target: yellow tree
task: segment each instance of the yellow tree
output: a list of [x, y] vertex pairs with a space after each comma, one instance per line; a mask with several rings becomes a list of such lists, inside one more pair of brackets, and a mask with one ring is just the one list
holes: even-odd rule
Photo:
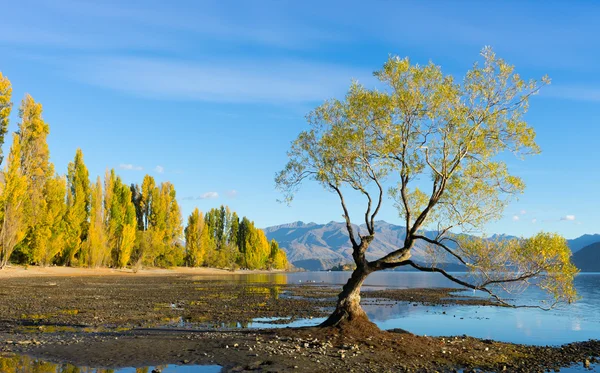
[[21, 173], [27, 178], [27, 191], [28, 197], [24, 205], [28, 228], [27, 236], [23, 246], [24, 253], [31, 262], [44, 245], [43, 222], [45, 213], [39, 213], [46, 211], [46, 204], [44, 190], [47, 180], [54, 174], [53, 167], [49, 161], [49, 150], [46, 138], [49, 133], [49, 127], [42, 117], [42, 105], [36, 102], [28, 93], [23, 100], [19, 112], [20, 120], [18, 132], [21, 148]]
[[[490, 48], [482, 50], [483, 64], [475, 64], [460, 83], [432, 63], [423, 66], [412, 64], [408, 58], [390, 57], [381, 70], [375, 73], [383, 89], [373, 91], [353, 82], [344, 100], [329, 100], [308, 115], [311, 129], [300, 134], [289, 152], [289, 162], [275, 180], [289, 203], [303, 180], [313, 180], [335, 194], [340, 201], [356, 267], [339, 296], [336, 308], [322, 326], [337, 326], [340, 322], [368, 320], [360, 305], [360, 288], [367, 276], [374, 271], [406, 266], [429, 272], [436, 272], [463, 286], [485, 292], [503, 302], [494, 291], [496, 287], [509, 284], [526, 284], [532, 279], [557, 302], [571, 302], [577, 297], [572, 283], [576, 270], [569, 260], [569, 250], [564, 240], [546, 239], [542, 235], [508, 244], [486, 241], [460, 243], [450, 230], [481, 231], [486, 223], [500, 217], [506, 204], [525, 189], [523, 180], [510, 173], [502, 155], [508, 152], [521, 157], [539, 152], [534, 131], [524, 119], [529, 99], [548, 79], [524, 81], [509, 64], [496, 56]], [[369, 245], [375, 237], [376, 217], [384, 200], [386, 180], [398, 180], [389, 190], [407, 230], [403, 245], [382, 257], [367, 257]], [[422, 266], [411, 260], [411, 251], [418, 240], [469, 268], [470, 276], [459, 278], [435, 266]], [[353, 192], [364, 198], [365, 208], [362, 213], [367, 232], [355, 232], [345, 197]], [[421, 232], [426, 226], [438, 231], [437, 237], [425, 237]], [[503, 247], [503, 256], [496, 256], [498, 246]], [[560, 285], [549, 286], [556, 280]]]
[[26, 177], [22, 174], [20, 165], [21, 151], [19, 136], [15, 134], [9, 155], [8, 164], [4, 172], [4, 179], [1, 185], [0, 198], [0, 219], [1, 223], [0, 240], [0, 269], [6, 266], [16, 245], [24, 238], [27, 226], [25, 220], [24, 207], [27, 196], [27, 182]]
[[89, 227], [87, 238], [83, 246], [83, 251], [85, 259], [84, 261], [88, 267], [99, 267], [106, 263], [109, 256], [107, 252], [106, 238], [104, 226], [105, 218], [104, 219], [103, 196], [103, 191], [100, 177], [98, 177], [96, 183], [91, 188], [91, 193], [92, 197], [91, 202], [91, 207]]
[[286, 269], [290, 266], [288, 265], [286, 252], [279, 248], [278, 242], [273, 239], [270, 243], [269, 266], [274, 269]]
[[0, 165], [2, 164], [4, 157], [2, 151], [2, 147], [4, 143], [5, 137], [8, 130], [9, 118], [12, 108], [12, 87], [10, 82], [0, 71]]
[[206, 248], [203, 244], [203, 240], [207, 234], [205, 227], [204, 218], [202, 212], [200, 212], [198, 208], [195, 208], [188, 218], [188, 223], [185, 229], [185, 241], [186, 255], [185, 260], [187, 265], [194, 267], [202, 265], [204, 261]]
[[107, 215], [105, 224], [107, 231], [107, 241], [112, 253], [112, 262], [115, 267], [123, 268], [128, 264], [135, 242], [135, 235], [137, 223], [136, 218], [135, 208], [131, 200], [131, 191], [129, 187], [122, 182], [120, 178], [115, 175], [114, 170], [107, 174], [107, 180], [104, 182], [107, 188], [106, 192], [105, 205]]
[[[81, 149], [77, 149], [74, 161], [69, 163], [68, 168], [67, 180], [68, 184], [67, 193], [67, 213], [66, 217], [67, 227], [67, 245], [63, 260], [66, 265], [72, 265], [81, 248], [82, 244], [86, 239], [88, 231], [91, 199], [89, 173], [83, 159], [83, 154]], [[84, 262], [80, 265], [89, 265]]]
[[[161, 266], [166, 267], [176, 265], [181, 263], [183, 259], [183, 251], [180, 243], [183, 233], [183, 224], [180, 209], [176, 199], [176, 193], [173, 185], [168, 182], [164, 182], [158, 187], [154, 187], [149, 194], [149, 200], [151, 200], [148, 219], [147, 232], [151, 239], [151, 253], [147, 255], [149, 263], [155, 266]], [[143, 185], [142, 188], [144, 195], [147, 189]], [[145, 197], [143, 201], [147, 201]]]
[[38, 236], [36, 247], [32, 258], [33, 262], [45, 266], [51, 264], [58, 255], [63, 251], [65, 244], [65, 233], [66, 227], [64, 219], [66, 210], [65, 196], [66, 192], [66, 183], [63, 176], [55, 175], [57, 176], [47, 179], [44, 189], [45, 210], [38, 212], [44, 215], [37, 230]]

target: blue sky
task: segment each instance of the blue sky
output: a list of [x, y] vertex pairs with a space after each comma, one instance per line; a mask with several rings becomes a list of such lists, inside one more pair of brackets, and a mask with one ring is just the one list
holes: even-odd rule
[[[286, 162], [286, 151], [297, 134], [307, 127], [304, 114], [327, 98], [342, 96], [353, 78], [368, 85], [373, 83], [372, 72], [381, 66], [390, 53], [409, 57], [420, 64], [431, 60], [459, 78], [475, 62], [482, 47], [490, 44], [500, 56], [512, 63], [524, 77], [538, 78], [547, 73], [554, 82], [533, 99], [527, 119], [536, 130], [543, 154], [522, 161], [510, 160], [511, 169], [527, 181], [526, 193], [508, 207], [504, 219], [487, 226], [487, 232], [528, 236], [540, 230], [556, 231], [570, 238], [586, 233], [600, 233], [600, 150], [600, 6], [597, 2], [559, 1], [450, 2], [256, 1], [106, 1], [5, 1], [0, 29], [0, 70], [13, 82], [15, 107], [26, 92], [44, 105], [44, 117], [51, 127], [49, 139], [52, 160], [62, 173], [80, 146], [92, 176], [103, 175], [105, 168], [115, 168], [126, 182], [141, 182], [145, 173], [174, 183], [185, 216], [197, 205], [202, 211], [224, 204], [254, 220], [261, 227], [299, 220], [324, 223], [342, 218], [337, 199], [317, 186], [306, 184], [291, 207], [278, 203], [273, 178]], [[401, 224], [389, 199], [379, 218]], [[349, 199], [357, 217], [362, 212], [359, 198]], [[14, 131], [18, 123], [15, 109], [9, 130]]]

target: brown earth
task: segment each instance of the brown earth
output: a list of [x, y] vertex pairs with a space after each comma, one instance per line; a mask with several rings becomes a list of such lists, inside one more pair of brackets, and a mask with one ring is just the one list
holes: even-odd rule
[[[251, 330], [238, 328], [258, 317], [280, 317], [286, 320], [324, 316], [333, 305], [338, 288], [314, 284], [287, 284], [285, 274], [270, 276], [258, 273], [239, 277], [209, 276], [222, 273], [183, 272], [160, 271], [156, 273], [96, 275], [91, 271], [84, 276], [76, 274], [21, 276], [3, 276], [5, 272], [0, 272], [0, 350], [4, 353], [22, 353], [56, 362], [68, 362], [83, 366], [115, 367], [166, 364], [218, 364], [231, 371], [368, 372], [405, 372], [452, 371], [460, 367], [493, 371], [536, 372], [586, 361], [593, 363], [600, 354], [600, 341], [592, 341], [557, 347], [535, 347], [482, 340], [466, 337], [421, 337], [402, 331], [382, 332], [368, 322], [331, 328]], [[406, 289], [364, 292], [363, 303], [410, 302], [416, 304], [465, 304], [491, 306], [487, 300], [455, 295], [452, 289]]]

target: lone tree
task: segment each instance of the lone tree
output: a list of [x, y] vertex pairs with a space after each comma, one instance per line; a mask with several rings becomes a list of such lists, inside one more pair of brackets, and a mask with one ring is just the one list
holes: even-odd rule
[[[553, 234], [541, 233], [531, 239], [495, 240], [455, 234], [450, 231], [480, 232], [485, 223], [499, 219], [507, 203], [524, 190], [524, 181], [510, 173], [503, 159], [508, 151], [519, 157], [539, 153], [534, 131], [524, 120], [530, 96], [537, 93], [541, 86], [549, 84], [549, 78], [525, 81], [487, 46], [482, 52], [483, 64], [475, 63], [460, 83], [432, 63], [422, 66], [410, 63], [408, 58], [390, 57], [381, 70], [374, 73], [383, 89], [368, 89], [354, 81], [343, 100], [331, 99], [308, 114], [310, 129], [301, 133], [292, 144], [287, 165], [275, 179], [288, 204], [304, 180], [313, 180], [337, 195], [341, 204], [356, 267], [338, 298], [336, 309], [321, 326], [336, 326], [343, 322], [368, 321], [360, 305], [360, 287], [371, 272], [408, 265], [420, 271], [436, 272], [465, 287], [486, 292], [504, 305], [510, 305], [499, 296], [500, 291], [531, 283], [546, 291], [555, 303], [573, 301], [577, 297], [572, 281], [578, 270], [570, 263], [570, 252], [563, 237]], [[368, 249], [376, 234], [376, 217], [384, 201], [388, 184], [388, 192], [406, 227], [404, 244], [383, 257], [367, 260]], [[411, 261], [411, 251], [420, 240], [432, 251], [467, 266], [469, 274], [460, 278], [433, 264], [424, 265]], [[360, 232], [352, 223], [345, 197], [347, 193], [359, 193], [365, 199], [364, 222], [367, 231]], [[437, 231], [436, 237], [422, 233], [426, 226]]]

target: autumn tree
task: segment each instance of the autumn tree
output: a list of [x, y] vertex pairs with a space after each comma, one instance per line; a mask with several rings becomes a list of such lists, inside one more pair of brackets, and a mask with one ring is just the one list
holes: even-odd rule
[[135, 208], [131, 200], [131, 191], [129, 187], [121, 181], [120, 177], [117, 177], [113, 169], [107, 174], [105, 183], [106, 195], [104, 203], [106, 208], [105, 227], [107, 235], [107, 242], [111, 250], [113, 267], [123, 268], [128, 264], [135, 242], [135, 236], [137, 224], [136, 219]]
[[66, 189], [66, 182], [64, 176], [56, 175], [46, 180], [44, 191], [45, 206], [44, 210], [39, 212], [42, 216], [40, 226], [38, 230], [38, 241], [32, 257], [32, 262], [45, 266], [52, 264], [65, 247], [67, 226], [65, 220], [65, 215], [67, 208], [65, 199]]
[[107, 263], [110, 255], [107, 249], [105, 226], [105, 211], [103, 207], [103, 189], [100, 177], [98, 177], [96, 183], [91, 188], [91, 203], [89, 227], [86, 240], [83, 245], [83, 262], [89, 267], [99, 267]]
[[204, 229], [204, 220], [203, 215], [198, 208], [195, 208], [188, 218], [188, 222], [185, 231], [185, 246], [186, 252], [185, 259], [186, 265], [194, 267], [201, 265], [204, 257], [203, 247], [201, 245], [201, 240], [202, 232]]
[[273, 239], [270, 242], [270, 253], [268, 261], [268, 266], [273, 269], [287, 269], [288, 267], [287, 257], [286, 252], [279, 248], [278, 242]]
[[46, 204], [44, 193], [46, 182], [54, 173], [53, 167], [49, 161], [49, 150], [47, 142], [47, 137], [49, 133], [49, 126], [42, 118], [42, 105], [36, 102], [28, 93], [21, 103], [19, 114], [20, 120], [18, 131], [19, 140], [21, 147], [21, 172], [27, 181], [27, 198], [24, 203], [24, 208], [28, 229], [25, 240], [20, 246], [22, 253], [29, 261], [33, 261], [33, 257], [38, 256], [39, 251], [43, 250], [45, 236], [44, 231], [43, 220], [45, 216]]
[[176, 197], [176, 192], [173, 184], [164, 181], [160, 186], [150, 189], [142, 187], [143, 195], [146, 196], [146, 190], [148, 189], [148, 199], [145, 199], [145, 205], [148, 209], [147, 224], [146, 228], [151, 242], [151, 248], [148, 257], [150, 264], [157, 266], [167, 267], [182, 264], [183, 258], [183, 248], [180, 241], [183, 235], [183, 223], [179, 206]]
[[[512, 153], [520, 157], [539, 152], [534, 131], [524, 119], [531, 98], [548, 79], [524, 81], [505, 60], [497, 57], [489, 47], [482, 51], [483, 63], [474, 65], [461, 82], [443, 73], [440, 67], [432, 63], [423, 66], [410, 63], [408, 58], [391, 57], [375, 75], [383, 88], [375, 91], [354, 82], [343, 100], [329, 100], [307, 115], [311, 129], [301, 133], [292, 144], [287, 165], [277, 176], [276, 183], [289, 203], [303, 180], [315, 181], [336, 195], [340, 201], [356, 267], [338, 298], [336, 309], [321, 326], [330, 326], [368, 319], [360, 305], [360, 288], [369, 274], [376, 271], [407, 266], [423, 271], [435, 272], [465, 287], [486, 292], [504, 304], [509, 304], [496, 294], [498, 286], [508, 290], [509, 285], [533, 283], [549, 293], [555, 302], [572, 302], [576, 297], [573, 280], [577, 271], [570, 261], [566, 241], [560, 237], [544, 234], [507, 243], [488, 240], [460, 240], [451, 230], [471, 232], [482, 231], [485, 224], [499, 218], [508, 202], [524, 190], [524, 181], [509, 172], [503, 153]], [[406, 235], [402, 246], [379, 258], [368, 257], [368, 249], [375, 236], [376, 217], [386, 198], [386, 186], [390, 185], [389, 191], [406, 229]], [[411, 260], [411, 251], [417, 241], [425, 242], [439, 252], [466, 266], [470, 274], [460, 278], [435, 265], [425, 266]], [[349, 193], [356, 193], [364, 198], [365, 208], [362, 214], [366, 231], [355, 232], [346, 198]], [[432, 238], [421, 234], [426, 226], [439, 232]]]
[[21, 171], [21, 147], [19, 137], [16, 133], [13, 137], [13, 142], [10, 150], [7, 167], [5, 167], [3, 180], [0, 186], [0, 220], [1, 224], [0, 239], [0, 269], [4, 268], [8, 263], [15, 246], [24, 238], [27, 227], [24, 208], [27, 190], [27, 182], [26, 178]]
[[[67, 184], [67, 212], [66, 216], [67, 232], [67, 238], [66, 247], [63, 260], [65, 264], [71, 265], [81, 249], [83, 243], [87, 238], [89, 223], [91, 198], [89, 174], [83, 158], [83, 153], [81, 149], [77, 149], [74, 160], [68, 164]], [[86, 265], [89, 263], [80, 263]]]
[[5, 136], [8, 130], [9, 118], [12, 108], [12, 87], [10, 82], [0, 71], [0, 166], [3, 162], [4, 157], [2, 151], [2, 147], [4, 144]]

